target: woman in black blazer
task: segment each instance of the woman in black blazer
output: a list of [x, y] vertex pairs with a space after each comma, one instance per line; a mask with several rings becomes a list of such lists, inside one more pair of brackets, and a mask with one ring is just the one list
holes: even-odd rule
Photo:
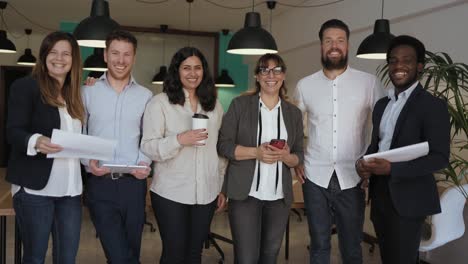
[[58, 129], [74, 133], [81, 133], [81, 127], [84, 117], [84, 110], [80, 92], [81, 74], [81, 62], [78, 44], [71, 34], [60, 32], [54, 32], [45, 37], [40, 47], [39, 58], [31, 76], [17, 80], [12, 85], [8, 104], [7, 141], [12, 146], [6, 179], [12, 184], [13, 203], [23, 243], [24, 252], [23, 263], [44, 263], [50, 233], [53, 238], [53, 263], [74, 263], [79, 243], [81, 219], [81, 200], [82, 186], [79, 159], [65, 158], [47, 158], [47, 154], [61, 152], [61, 145], [51, 143], [52, 129]]
[[[292, 191], [292, 181], [290, 169], [303, 161], [303, 130], [302, 115], [299, 109], [286, 100], [286, 89], [284, 82], [286, 67], [281, 57], [275, 54], [267, 54], [260, 57], [255, 68], [256, 90], [234, 99], [224, 117], [219, 134], [217, 148], [220, 155], [226, 157], [229, 161], [223, 186], [223, 192], [229, 199], [229, 218], [234, 244], [236, 263], [275, 263], [281, 244], [288, 219], [290, 206], [293, 200]], [[270, 141], [284, 138], [285, 142], [277, 144]]]

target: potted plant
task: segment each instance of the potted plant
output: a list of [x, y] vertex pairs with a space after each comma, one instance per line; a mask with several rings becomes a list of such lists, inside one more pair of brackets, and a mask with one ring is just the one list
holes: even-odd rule
[[[468, 183], [468, 139], [468, 65], [464, 63], [453, 62], [452, 58], [447, 53], [441, 52], [435, 53], [427, 51], [426, 56], [425, 66], [421, 75], [421, 83], [425, 89], [437, 97], [445, 99], [448, 104], [452, 136], [451, 141], [451, 154], [449, 166], [441, 172], [444, 176], [442, 180], [458, 187], [459, 191], [468, 199], [468, 193], [461, 185]], [[388, 67], [385, 63], [377, 68], [377, 72], [381, 79], [385, 85], [389, 85], [388, 71]]]

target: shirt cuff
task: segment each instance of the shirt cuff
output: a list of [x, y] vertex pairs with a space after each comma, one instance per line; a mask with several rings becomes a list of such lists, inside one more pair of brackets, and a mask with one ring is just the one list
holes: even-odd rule
[[27, 155], [30, 156], [34, 156], [38, 153], [35, 147], [37, 142], [37, 140], [42, 134], [37, 133], [35, 134], [34, 134], [29, 138], [27, 150]]

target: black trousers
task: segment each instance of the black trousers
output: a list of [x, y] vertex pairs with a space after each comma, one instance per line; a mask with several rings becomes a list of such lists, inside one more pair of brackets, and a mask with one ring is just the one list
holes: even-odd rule
[[92, 220], [94, 224], [106, 256], [108, 263], [117, 264], [133, 264], [139, 263], [142, 233], [145, 220], [145, 208], [146, 180], [140, 180], [133, 177], [127, 177], [114, 180], [104, 177], [90, 176], [86, 185], [88, 204]]
[[398, 214], [392, 202], [388, 188], [388, 184], [382, 179], [380, 183], [376, 185], [376, 196], [371, 199], [371, 217], [378, 240], [382, 262], [384, 264], [412, 264], [416, 263], [421, 236], [421, 230], [425, 217], [405, 217]]
[[160, 260], [160, 264], [196, 264], [201, 263], [201, 255], [203, 244], [209, 234], [211, 221], [216, 207], [216, 199], [211, 203], [204, 205], [192, 205], [179, 203], [162, 197], [151, 191], [151, 197], [152, 205], [159, 229], [162, 242], [162, 254]]
[[249, 196], [244, 200], [229, 200], [229, 219], [234, 245], [235, 264], [272, 264], [276, 263], [289, 217], [289, 211], [290, 207], [285, 204], [283, 199], [271, 201], [265, 201]]

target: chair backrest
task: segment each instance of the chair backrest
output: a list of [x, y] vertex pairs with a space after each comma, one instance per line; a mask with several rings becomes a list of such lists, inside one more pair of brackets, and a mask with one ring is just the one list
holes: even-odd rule
[[[441, 196], [440, 203], [441, 201], [441, 213], [432, 216], [432, 233], [430, 239], [425, 241], [421, 241], [419, 251], [428, 251], [441, 246], [449, 242], [459, 238], [464, 234], [465, 228], [463, 212], [466, 200], [458, 186], [452, 186], [445, 191]], [[462, 186], [467, 193], [468, 191], [468, 184]]]

